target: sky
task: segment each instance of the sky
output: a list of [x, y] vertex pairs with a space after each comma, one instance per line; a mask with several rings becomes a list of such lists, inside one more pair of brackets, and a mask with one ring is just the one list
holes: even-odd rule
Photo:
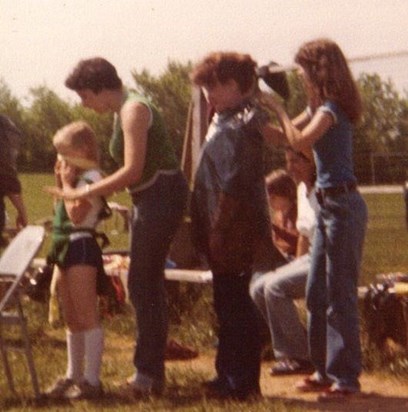
[[65, 100], [75, 101], [76, 97], [64, 85], [65, 78], [80, 59], [97, 56], [105, 57], [115, 65], [124, 83], [129, 86], [133, 85], [131, 71], [146, 69], [156, 76], [164, 71], [170, 60], [182, 63], [195, 62], [209, 52], [217, 50], [231, 50], [248, 53], [261, 65], [273, 60], [282, 64], [290, 64], [299, 46], [305, 41], [324, 36], [335, 40], [343, 50], [347, 58], [405, 51], [405, 57], [367, 61], [350, 65], [356, 76], [362, 71], [378, 73], [385, 80], [392, 80], [400, 92], [408, 89], [408, 0], [0, 0], [0, 43], [3, 49], [0, 56], [0, 76], [14, 95], [23, 100], [27, 98], [30, 87], [47, 86]]

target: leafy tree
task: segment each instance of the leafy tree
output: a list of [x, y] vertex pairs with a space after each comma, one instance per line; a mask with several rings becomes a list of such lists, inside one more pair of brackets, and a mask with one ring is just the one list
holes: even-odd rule
[[[287, 79], [290, 91], [290, 96], [288, 100], [283, 102], [290, 117], [292, 118], [299, 114], [306, 107], [306, 96], [299, 76], [293, 72], [287, 73]], [[266, 149], [265, 164], [265, 172], [267, 173], [274, 169], [285, 167], [284, 150], [275, 146], [267, 145]], [[276, 124], [278, 124], [276, 117], [274, 113], [270, 113]]]
[[22, 166], [27, 164], [27, 133], [29, 128], [25, 119], [25, 115], [26, 113], [24, 108], [20, 102], [17, 97], [13, 96], [7, 84], [0, 78], [0, 113], [8, 116], [15, 124], [22, 134], [22, 144], [17, 162], [19, 170], [23, 168]]
[[10, 118], [20, 129], [22, 121], [23, 108], [19, 101], [17, 97], [13, 96], [8, 86], [3, 79], [0, 79], [0, 113], [4, 114], [10, 117]]
[[[55, 159], [55, 152], [52, 146], [52, 137], [59, 128], [76, 119], [85, 119], [95, 131], [100, 142], [103, 169], [108, 172], [116, 168], [108, 152], [108, 143], [111, 135], [112, 115], [100, 115], [77, 104], [73, 105], [62, 100], [51, 90], [44, 86], [31, 89], [29, 98], [23, 105], [11, 92], [4, 80], [0, 79], [0, 112], [8, 115], [22, 132], [24, 138], [19, 160], [19, 170], [34, 172], [52, 172]], [[378, 182], [400, 181], [405, 167], [404, 160], [399, 157], [397, 162], [391, 162], [395, 153], [408, 153], [408, 97], [401, 98], [390, 81], [384, 81], [376, 74], [362, 74], [358, 81], [364, 104], [364, 114], [361, 122], [356, 129], [354, 143], [355, 164], [356, 172], [360, 182], [371, 182], [372, 157], [378, 153], [391, 155], [389, 159], [377, 158], [376, 177]], [[161, 111], [179, 156], [181, 157], [186, 126], [188, 109], [191, 98], [191, 88], [189, 78], [191, 63], [183, 64], [169, 60], [167, 68], [160, 76], [154, 76], [147, 70], [131, 72], [135, 82], [135, 87], [138, 91], [151, 97]], [[296, 73], [288, 73], [291, 96], [285, 104], [291, 117], [296, 116], [305, 107], [306, 99], [302, 85]], [[284, 166], [283, 151], [275, 147], [269, 147], [267, 153], [266, 171]]]
[[287, 74], [287, 77], [290, 89], [290, 98], [286, 104], [289, 115], [293, 117], [301, 113], [304, 109], [307, 103], [306, 96], [302, 82], [300, 78], [296, 72], [291, 72]]
[[58, 129], [72, 120], [72, 116], [69, 104], [65, 102], [52, 91], [45, 86], [41, 86], [30, 90], [32, 101], [30, 108], [26, 110], [24, 122], [25, 126], [24, 163], [22, 164], [23, 170], [47, 172], [52, 171], [55, 161], [55, 151], [52, 145], [52, 137]]
[[173, 140], [177, 155], [181, 158], [189, 104], [191, 97], [191, 88], [189, 78], [189, 73], [191, 69], [191, 63], [183, 64], [173, 61], [169, 61], [166, 69], [160, 76], [153, 76], [145, 69], [140, 72], [132, 71], [132, 75], [136, 85], [136, 89], [150, 97], [158, 107], [162, 114], [168, 131], [170, 136]]
[[363, 102], [363, 113], [362, 120], [356, 129], [354, 142], [355, 166], [357, 176], [361, 182], [368, 183], [372, 181], [372, 170], [375, 160], [377, 164], [376, 177], [377, 182], [393, 181], [398, 178], [395, 176], [396, 168], [391, 165], [386, 157], [381, 158], [376, 156], [379, 154], [386, 154], [390, 155], [401, 150], [407, 150], [406, 134], [401, 134], [403, 123], [401, 123], [405, 110], [405, 119], [406, 117], [406, 103], [400, 98], [391, 81], [382, 81], [378, 74], [362, 74], [358, 80], [358, 84], [361, 94]]
[[400, 115], [398, 119], [397, 130], [398, 130], [394, 150], [397, 152], [408, 152], [408, 99], [400, 99]]
[[390, 81], [385, 82], [376, 74], [362, 74], [359, 79], [358, 83], [362, 97], [364, 109], [362, 120], [356, 132], [356, 144], [365, 149], [369, 148], [372, 152], [388, 152], [393, 151], [398, 139], [398, 125], [403, 107], [398, 94], [393, 85]]
[[55, 161], [55, 150], [52, 144], [52, 139], [57, 130], [69, 123], [73, 121], [81, 119], [87, 121], [94, 130], [100, 143], [101, 151], [101, 165], [104, 170], [111, 170], [113, 167], [108, 151], [107, 146], [111, 130], [112, 116], [108, 115], [100, 115], [77, 104], [72, 106], [60, 98], [52, 91], [47, 88], [42, 86], [30, 90], [31, 99], [32, 101], [31, 105], [25, 112], [24, 120], [25, 128], [24, 126], [25, 143], [23, 149], [21, 170], [48, 172], [52, 172]]

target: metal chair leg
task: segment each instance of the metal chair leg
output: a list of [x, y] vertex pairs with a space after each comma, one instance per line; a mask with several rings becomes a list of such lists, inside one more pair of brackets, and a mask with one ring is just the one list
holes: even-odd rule
[[10, 365], [8, 357], [6, 345], [3, 339], [2, 334], [2, 327], [0, 322], [0, 349], [2, 360], [4, 367], [7, 380], [10, 389], [13, 393], [17, 392], [15, 390], [14, 382]]
[[29, 372], [31, 377], [32, 384], [34, 392], [36, 398], [40, 398], [40, 392], [38, 380], [33, 357], [31, 345], [28, 332], [27, 323], [20, 300], [18, 298], [17, 307], [18, 305], [19, 318], [24, 345], [24, 350], [26, 357], [28, 365]]

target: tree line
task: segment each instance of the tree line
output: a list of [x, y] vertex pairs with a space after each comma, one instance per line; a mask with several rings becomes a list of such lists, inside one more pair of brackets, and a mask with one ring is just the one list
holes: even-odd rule
[[[362, 121], [356, 128], [354, 143], [355, 171], [360, 183], [372, 183], [375, 173], [375, 183], [400, 183], [406, 179], [405, 167], [408, 171], [408, 98], [399, 94], [391, 80], [382, 80], [378, 74], [362, 74], [357, 80], [363, 100], [364, 110]], [[13, 93], [4, 80], [0, 79], [0, 113], [8, 115], [22, 132], [23, 140], [18, 162], [19, 172], [52, 172], [55, 160], [55, 151], [52, 145], [52, 137], [59, 128], [72, 121], [82, 119], [88, 122], [94, 129], [100, 141], [102, 168], [109, 173], [114, 167], [108, 152], [108, 143], [111, 133], [112, 115], [100, 115], [77, 104], [65, 101], [45, 85], [30, 89], [28, 97], [29, 104], [23, 105]], [[149, 96], [162, 112], [179, 157], [181, 157], [191, 94], [189, 75], [191, 68], [191, 62], [185, 64], [170, 60], [165, 70], [161, 74], [154, 76], [147, 69], [131, 72], [134, 83], [131, 87], [140, 92]], [[289, 73], [288, 77], [291, 93], [290, 99], [285, 103], [290, 114], [294, 116], [304, 108], [305, 96], [299, 79], [295, 73]], [[266, 170], [283, 166], [282, 150], [272, 147], [267, 147], [265, 165]]]

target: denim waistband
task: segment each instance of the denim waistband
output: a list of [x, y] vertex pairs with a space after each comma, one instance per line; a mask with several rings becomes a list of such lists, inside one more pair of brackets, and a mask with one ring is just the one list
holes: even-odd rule
[[317, 188], [316, 191], [316, 198], [321, 206], [323, 202], [325, 197], [332, 197], [356, 191], [357, 190], [357, 186], [356, 182], [346, 182], [343, 184], [331, 187], [323, 188]]

